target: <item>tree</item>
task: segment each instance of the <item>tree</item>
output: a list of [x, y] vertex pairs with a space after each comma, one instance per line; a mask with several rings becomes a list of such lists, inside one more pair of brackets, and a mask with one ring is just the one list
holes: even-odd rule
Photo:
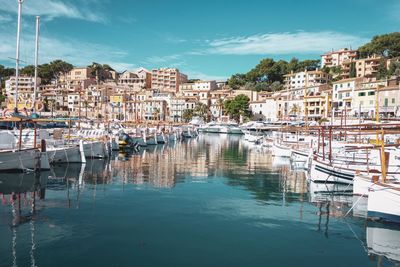
[[358, 49], [360, 58], [363, 58], [377, 54], [381, 56], [391, 58], [400, 56], [400, 32], [394, 32], [392, 33], [374, 36], [370, 42], [365, 44]]
[[378, 67], [378, 71], [377, 78], [379, 79], [383, 79], [387, 77], [388, 75], [388, 71], [386, 67], [386, 61], [385, 59], [381, 59]]
[[184, 111], [182, 115], [182, 119], [185, 121], [183, 122], [189, 122], [193, 117], [194, 112], [193, 109], [188, 109], [184, 110]]
[[294, 104], [291, 108], [290, 112], [288, 113], [295, 115], [296, 117], [298, 113], [301, 112], [301, 109], [299, 105], [298, 104]]
[[270, 90], [268, 91], [274, 92], [279, 91], [283, 89], [283, 84], [281, 82], [277, 81], [276, 81], [272, 83], [269, 87]]
[[193, 116], [195, 116], [203, 118], [204, 121], [208, 121], [208, 117], [210, 116], [210, 111], [207, 105], [203, 104], [205, 103], [198, 102], [195, 107], [193, 111]]
[[356, 77], [357, 74], [356, 69], [356, 63], [354, 62], [353, 61], [350, 65], [349, 77], [352, 78]]
[[70, 71], [73, 69], [73, 65], [62, 60], [58, 59], [49, 63], [49, 66], [48, 64], [51, 74], [52, 72], [52, 77], [50, 78], [57, 80], [59, 79], [60, 75], [65, 75]]
[[35, 67], [32, 65], [28, 65], [24, 67], [20, 70], [20, 73], [23, 75], [31, 76], [34, 76], [35, 71]]
[[393, 75], [398, 76], [400, 76], [400, 61], [395, 61], [391, 63], [389, 67], [388, 74], [388, 75], [393, 76]]
[[15, 75], [15, 69], [13, 68], [9, 68], [2, 65], [0, 65], [0, 77], [1, 85], [0, 87], [3, 88], [5, 87], [5, 80], [6, 80], [11, 76]]
[[236, 89], [237, 89], [242, 86], [245, 85], [246, 81], [246, 76], [243, 74], [238, 74], [240, 73], [232, 75], [230, 79], [228, 79], [227, 83], [231, 88]]
[[232, 100], [228, 100], [224, 102], [224, 108], [227, 114], [229, 114], [231, 118], [232, 118], [237, 121], [240, 119], [240, 116], [246, 117], [250, 117], [249, 104], [250, 99], [245, 95], [242, 94], [237, 96]]

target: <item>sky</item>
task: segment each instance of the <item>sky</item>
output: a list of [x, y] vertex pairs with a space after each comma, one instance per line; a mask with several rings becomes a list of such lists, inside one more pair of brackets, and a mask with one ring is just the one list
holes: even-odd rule
[[[132, 70], [142, 66], [148, 69], [163, 67], [175, 67], [192, 78], [222, 80], [236, 73], [245, 73], [255, 66], [261, 59], [268, 57], [289, 60], [293, 57], [301, 59], [319, 59], [320, 55], [328, 51], [345, 47], [356, 48], [367, 42], [375, 35], [399, 31], [400, 27], [400, 0], [338, 0], [332, 1], [304, 0], [185, 0], [154, 0], [148, 1], [124, 0], [24, 0], [23, 7], [20, 58], [23, 66], [34, 63], [35, 16], [41, 16], [41, 30], [39, 64], [45, 63], [55, 59], [62, 59], [76, 66], [85, 66], [95, 62], [112, 65], [117, 71]], [[0, 64], [14, 66], [16, 36], [17, 14], [18, 7], [17, 0], [0, 0]]]

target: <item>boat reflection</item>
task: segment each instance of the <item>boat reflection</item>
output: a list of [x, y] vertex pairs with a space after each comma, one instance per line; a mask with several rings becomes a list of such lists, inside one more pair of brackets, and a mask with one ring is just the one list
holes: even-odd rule
[[400, 228], [396, 227], [391, 228], [387, 225], [376, 224], [378, 225], [369, 226], [369, 224], [366, 229], [366, 235], [368, 251], [371, 259], [376, 258], [373, 256], [378, 256], [378, 261], [380, 261], [379, 257], [384, 257], [396, 265], [400, 264]]

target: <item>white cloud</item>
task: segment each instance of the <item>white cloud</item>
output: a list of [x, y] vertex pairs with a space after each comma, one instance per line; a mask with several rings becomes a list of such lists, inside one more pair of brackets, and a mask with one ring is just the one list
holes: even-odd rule
[[357, 47], [368, 40], [367, 39], [352, 35], [343, 33], [328, 31], [316, 32], [305, 32], [301, 31], [292, 33], [291, 32], [259, 34], [248, 36], [243, 36], [212, 40], [208, 42], [209, 47], [207, 50], [208, 53], [230, 55], [245, 55], [286, 54], [292, 54], [319, 53], [339, 48], [352, 46], [353, 47]]
[[[34, 16], [38, 15], [43, 16], [44, 19], [50, 20], [54, 18], [63, 17], [74, 19], [78, 19], [90, 21], [95, 22], [106, 22], [105, 16], [99, 13], [94, 12], [94, 2], [89, 5], [81, 2], [79, 6], [75, 6], [67, 1], [57, 0], [31, 0], [23, 2], [22, 11], [23, 15], [30, 15]], [[18, 9], [18, 5], [16, 0], [0, 0], [0, 10], [11, 13], [17, 13]]]
[[163, 64], [168, 63], [172, 61], [179, 60], [181, 57], [181, 55], [175, 54], [174, 55], [160, 56], [155, 56], [149, 57], [145, 59], [145, 63], [152, 64]]
[[[115, 69], [119, 71], [133, 68], [136, 66], [125, 61], [127, 54], [126, 52], [117, 48], [94, 43], [86, 42], [69, 38], [67, 39], [59, 39], [47, 36], [42, 36], [40, 40], [39, 61], [40, 64], [57, 59], [61, 59], [71, 63], [77, 66], [85, 66], [90, 64], [93, 62], [98, 62], [104, 64], [108, 64]], [[15, 34], [13, 28], [4, 31], [0, 36], [0, 60], [14, 63], [9, 57], [15, 57]], [[20, 58], [24, 63], [24, 65], [34, 64], [34, 51], [35, 37], [33, 33], [23, 33], [21, 41]]]

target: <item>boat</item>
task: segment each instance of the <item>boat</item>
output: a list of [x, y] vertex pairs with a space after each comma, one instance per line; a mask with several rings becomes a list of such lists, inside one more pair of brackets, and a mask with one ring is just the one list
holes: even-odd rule
[[389, 184], [378, 182], [374, 187], [370, 189], [368, 197], [368, 207], [367, 205], [368, 213], [368, 218], [376, 219], [380, 220], [393, 222], [400, 223], [400, 183], [393, 184]]
[[41, 166], [40, 161], [41, 157], [41, 153], [39, 149], [35, 148], [22, 148], [21, 145], [19, 149], [17, 146], [15, 137], [12, 132], [8, 131], [0, 131], [0, 171], [15, 171], [38, 170]]

